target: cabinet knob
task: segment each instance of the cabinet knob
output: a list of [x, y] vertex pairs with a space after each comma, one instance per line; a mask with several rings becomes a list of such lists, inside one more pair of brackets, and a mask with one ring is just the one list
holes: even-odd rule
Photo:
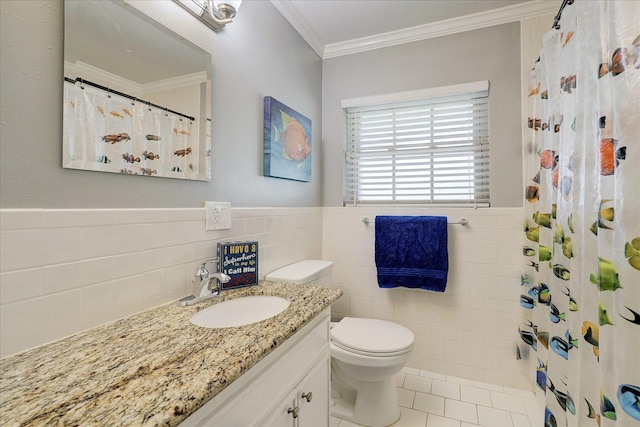
[[298, 417], [299, 413], [299, 407], [297, 406], [294, 408], [288, 408], [287, 414], [292, 414], [293, 418], [295, 419]]
[[301, 396], [304, 400], [305, 398], [307, 402], [311, 402], [313, 395], [312, 391], [307, 393], [303, 393]]

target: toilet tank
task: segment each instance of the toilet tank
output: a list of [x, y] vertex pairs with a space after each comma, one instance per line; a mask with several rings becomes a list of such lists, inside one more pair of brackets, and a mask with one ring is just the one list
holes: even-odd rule
[[314, 285], [327, 286], [331, 284], [331, 273], [333, 262], [324, 260], [305, 260], [285, 266], [270, 273], [265, 276], [266, 280], [286, 282], [297, 284], [305, 284], [309, 283]]

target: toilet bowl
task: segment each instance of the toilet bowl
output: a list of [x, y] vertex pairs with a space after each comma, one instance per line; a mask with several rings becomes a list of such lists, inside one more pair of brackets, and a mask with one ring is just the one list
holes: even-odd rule
[[332, 399], [334, 403], [332, 415], [363, 425], [378, 427], [386, 426], [394, 423], [400, 416], [395, 375], [404, 367], [411, 357], [414, 339], [412, 332], [403, 326], [387, 321], [375, 319], [345, 317], [331, 328]]
[[[411, 357], [414, 340], [413, 332], [403, 326], [384, 320], [364, 318], [345, 317], [338, 322], [332, 323], [330, 334], [331, 374], [332, 402], [331, 415], [365, 426], [381, 427], [393, 424], [400, 416], [395, 375], [404, 367]], [[332, 261], [307, 260], [290, 265], [266, 275], [267, 280], [283, 281], [301, 284], [307, 283], [329, 285], [328, 279], [331, 273]]]

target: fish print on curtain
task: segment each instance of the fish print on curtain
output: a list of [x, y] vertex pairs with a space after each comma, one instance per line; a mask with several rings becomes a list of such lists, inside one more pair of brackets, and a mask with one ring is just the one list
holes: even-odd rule
[[63, 113], [65, 130], [64, 134], [63, 167], [144, 176], [159, 176], [189, 179], [198, 179], [199, 159], [198, 129], [190, 120], [165, 110], [137, 100], [133, 100], [80, 82], [72, 83], [65, 81], [64, 88], [64, 104]]
[[553, 29], [545, 35], [541, 55], [530, 74], [529, 89], [528, 136], [525, 147], [527, 181], [525, 185], [524, 268], [521, 280], [522, 321], [518, 328], [521, 339], [517, 349], [518, 357], [529, 360], [532, 376], [545, 403], [544, 426], [640, 426], [640, 1], [600, 1], [578, 0], [564, 8], [559, 30]]

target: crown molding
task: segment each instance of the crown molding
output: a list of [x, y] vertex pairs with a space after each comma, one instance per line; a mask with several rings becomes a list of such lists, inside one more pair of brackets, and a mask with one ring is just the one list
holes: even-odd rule
[[308, 24], [297, 11], [290, 0], [270, 0], [272, 4], [281, 14], [294, 28], [310, 46], [322, 59], [323, 57], [325, 47], [316, 34]]
[[433, 38], [502, 24], [557, 12], [558, 6], [557, 1], [538, 0], [460, 17], [366, 37], [325, 45], [320, 42], [317, 36], [292, 5], [290, 0], [271, 0], [271, 2], [322, 59], [336, 57]]
[[143, 97], [146, 93], [165, 90], [169, 90], [181, 87], [203, 83], [208, 81], [207, 73], [204, 71], [175, 77], [142, 84], [124, 78], [81, 61], [77, 61], [73, 63], [65, 61], [65, 76], [73, 79], [80, 77], [90, 81], [96, 80], [100, 84], [128, 94], [137, 97]]
[[205, 71], [194, 73], [156, 81], [141, 85], [145, 93], [156, 91], [168, 90], [186, 86], [195, 85], [207, 82], [207, 72]]

